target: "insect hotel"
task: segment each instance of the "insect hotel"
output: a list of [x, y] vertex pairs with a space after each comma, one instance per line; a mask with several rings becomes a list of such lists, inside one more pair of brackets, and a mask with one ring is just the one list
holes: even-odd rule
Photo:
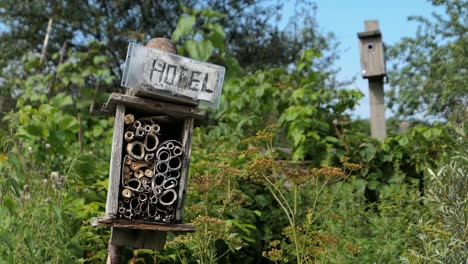
[[106, 112], [115, 114], [115, 118], [110, 166], [108, 191], [105, 216], [93, 219], [93, 224], [113, 227], [109, 244], [113, 246], [126, 246], [135, 248], [163, 249], [167, 232], [194, 232], [195, 226], [183, 223], [183, 212], [190, 158], [192, 133], [194, 126], [205, 118], [207, 112], [197, 107], [201, 104], [217, 107], [222, 86], [225, 68], [219, 66], [201, 62], [177, 55], [175, 45], [165, 39], [153, 39], [145, 46], [130, 43], [121, 84], [128, 91], [124, 94], [112, 93], [102, 110]]

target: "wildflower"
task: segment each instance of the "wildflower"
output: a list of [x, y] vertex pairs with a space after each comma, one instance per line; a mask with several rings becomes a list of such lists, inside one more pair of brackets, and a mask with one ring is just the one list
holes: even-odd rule
[[349, 160], [350, 160], [349, 157], [342, 157], [340, 160], [343, 165], [347, 170], [352, 171], [356, 171], [362, 168], [362, 165], [360, 164], [354, 163], [350, 163]]
[[286, 167], [285, 174], [286, 176], [288, 180], [289, 180], [296, 185], [300, 185], [306, 182], [310, 175], [310, 171], [305, 169], [287, 168]]
[[57, 182], [59, 180], [60, 176], [58, 172], [54, 171], [49, 174], [51, 175], [49, 175], [51, 180], [55, 182]]
[[47, 150], [51, 148], [51, 144], [47, 143], [45, 145], [45, 149]]
[[353, 244], [352, 242], [347, 242], [344, 246], [345, 249], [355, 256], [359, 255], [361, 251], [361, 246]]
[[310, 171], [313, 176], [318, 178], [319, 177], [324, 177], [325, 179], [330, 181], [344, 179], [346, 176], [343, 170], [343, 169], [335, 167], [327, 166], [319, 169], [315, 168]]
[[273, 168], [275, 165], [275, 161], [271, 159], [263, 157], [249, 163], [247, 166], [247, 177], [254, 182], [258, 183], [262, 183], [264, 180], [263, 176], [264, 177], [268, 177], [272, 175], [273, 173]]
[[220, 183], [216, 182], [215, 177], [205, 174], [196, 173], [192, 178], [191, 180], [191, 184], [192, 188], [201, 192], [208, 192], [210, 189], [219, 184]]

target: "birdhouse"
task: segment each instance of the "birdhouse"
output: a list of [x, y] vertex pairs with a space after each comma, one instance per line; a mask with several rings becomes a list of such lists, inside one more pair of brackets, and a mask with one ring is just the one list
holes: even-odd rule
[[126, 246], [137, 248], [161, 249], [165, 243], [166, 232], [194, 232], [195, 226], [183, 223], [183, 214], [190, 159], [192, 134], [194, 126], [204, 120], [207, 111], [196, 107], [200, 101], [216, 106], [220, 95], [225, 68], [219, 66], [197, 61], [150, 47], [130, 44], [122, 84], [129, 89], [126, 94], [112, 93], [102, 110], [115, 115], [109, 177], [109, 186], [106, 205], [106, 215], [95, 219], [93, 224], [113, 227], [110, 243], [115, 246]]
[[365, 78], [382, 77], [386, 75], [386, 69], [385, 62], [384, 49], [382, 39], [382, 35], [379, 29], [379, 25], [377, 20], [371, 20], [369, 21], [365, 21], [365, 29], [366, 31], [358, 33], [360, 52], [361, 71], [361, 75]]

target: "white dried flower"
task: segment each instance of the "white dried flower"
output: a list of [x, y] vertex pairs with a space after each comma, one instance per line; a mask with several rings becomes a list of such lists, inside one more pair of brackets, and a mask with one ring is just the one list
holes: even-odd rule
[[50, 179], [55, 182], [58, 181], [60, 176], [58, 172], [54, 171], [50, 173]]

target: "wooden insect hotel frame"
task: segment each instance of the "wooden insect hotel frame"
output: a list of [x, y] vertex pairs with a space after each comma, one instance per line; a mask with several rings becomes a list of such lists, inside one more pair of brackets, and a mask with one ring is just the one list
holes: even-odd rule
[[103, 108], [104, 112], [115, 114], [109, 177], [109, 187], [107, 196], [105, 216], [93, 219], [93, 224], [113, 227], [109, 245], [137, 248], [163, 249], [167, 232], [194, 232], [195, 226], [183, 223], [184, 204], [190, 161], [192, 133], [195, 125], [203, 121], [207, 112], [197, 107], [200, 99], [217, 105], [224, 74], [224, 68], [144, 47], [135, 47], [131, 44], [122, 82], [123, 86], [128, 88], [126, 94], [112, 93]]

